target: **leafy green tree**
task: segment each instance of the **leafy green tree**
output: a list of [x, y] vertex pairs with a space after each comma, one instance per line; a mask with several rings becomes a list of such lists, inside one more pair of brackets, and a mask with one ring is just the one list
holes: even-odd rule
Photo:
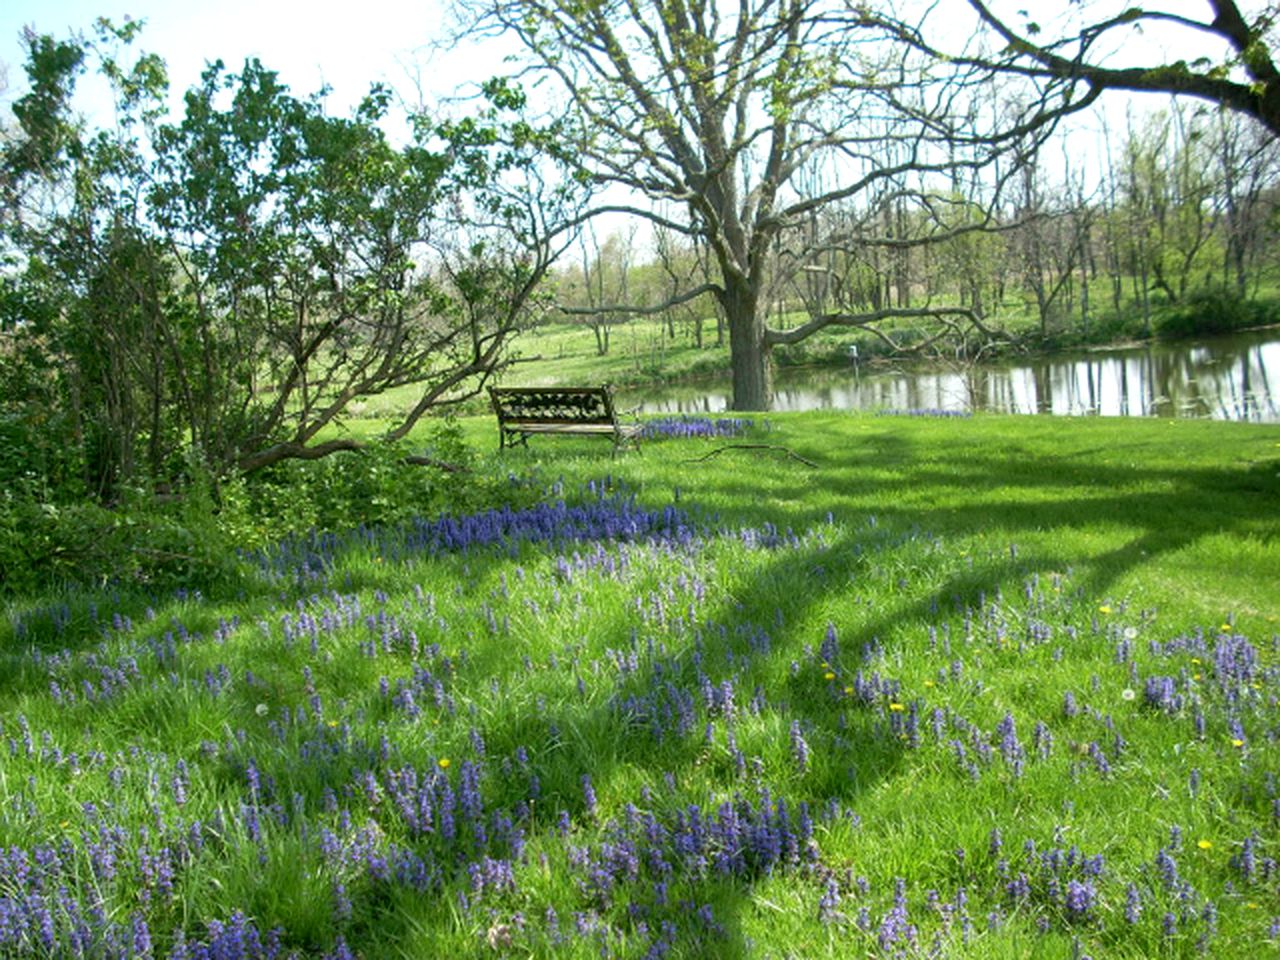
[[[473, 397], [509, 361], [510, 339], [544, 307], [537, 285], [571, 234], [578, 188], [557, 175], [546, 133], [521, 120], [521, 93], [496, 83], [484, 108], [459, 123], [413, 115], [410, 143], [394, 146], [383, 131], [392, 96], [376, 86], [350, 117], [329, 116], [320, 96], [298, 98], [257, 60], [235, 73], [214, 62], [185, 97], [181, 116], [169, 122], [162, 108], [167, 89], [162, 63], [154, 56], [123, 57], [140, 26], [102, 23], [92, 41], [28, 37], [30, 92], [14, 106], [20, 132], [4, 148], [5, 239], [11, 259], [0, 315], [16, 356], [43, 355], [42, 369], [28, 362], [30, 397], [56, 397], [67, 444], [80, 450], [86, 488], [105, 501], [114, 500], [123, 484], [180, 480], [194, 461], [216, 475], [252, 471], [287, 458], [313, 459], [362, 445], [331, 430], [354, 399], [412, 386], [419, 395], [388, 437], [401, 439], [426, 412]], [[112, 84], [117, 120], [109, 129], [89, 130], [70, 108], [76, 81], [93, 65]]]

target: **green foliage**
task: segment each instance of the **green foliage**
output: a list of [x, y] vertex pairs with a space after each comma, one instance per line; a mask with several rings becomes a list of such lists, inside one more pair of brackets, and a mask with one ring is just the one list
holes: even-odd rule
[[[462, 402], [507, 361], [507, 340], [543, 307], [536, 286], [555, 252], [547, 239], [579, 190], [555, 180], [540, 154], [553, 135], [518, 117], [523, 95], [505, 83], [489, 86], [494, 107], [458, 123], [411, 116], [412, 142], [398, 147], [387, 138], [391, 92], [376, 85], [348, 118], [328, 114], [321, 95], [296, 97], [278, 75], [252, 59], [237, 73], [214, 61], [185, 95], [180, 115], [166, 115], [167, 78], [160, 58], [127, 50], [141, 27], [100, 21], [95, 39], [27, 38], [30, 93], [15, 106], [20, 129], [0, 147], [6, 206], [6, 272], [0, 283], [0, 328], [6, 335], [0, 370], [14, 387], [0, 402], [22, 423], [44, 416], [78, 473], [76, 494], [118, 508], [132, 487], [188, 484], [190, 463], [216, 477], [254, 471], [285, 457], [311, 455], [353, 402], [393, 387], [415, 389], [418, 395], [392, 434], [403, 437], [432, 406]], [[115, 97], [116, 123], [109, 129], [91, 130], [71, 112], [76, 80], [93, 71]], [[29, 468], [56, 489], [69, 481], [46, 458], [32, 457]], [[522, 176], [548, 192], [530, 204]], [[374, 502], [373, 514], [384, 519], [396, 512]], [[0, 479], [15, 472], [0, 456]], [[54, 491], [59, 503], [74, 491]]]
[[1276, 303], [1244, 299], [1236, 291], [1220, 287], [1196, 290], [1189, 295], [1184, 303], [1168, 310], [1158, 321], [1157, 330], [1160, 336], [1171, 339], [1226, 334], [1280, 320], [1280, 310]]
[[251, 527], [247, 517], [235, 509], [235, 501], [220, 500], [211, 481], [201, 476], [178, 495], [161, 500], [145, 489], [123, 488], [121, 502], [110, 508], [91, 501], [57, 502], [35, 484], [12, 486], [0, 496], [0, 583], [5, 593], [20, 594], [66, 584], [88, 586], [112, 584], [137, 587], [216, 586], [234, 582], [240, 574], [236, 551]]
[[[19, 473], [22, 457], [2, 456], [11, 446], [0, 446], [0, 466], [10, 473], [0, 498], [0, 589], [11, 596], [34, 592], [59, 584], [215, 588], [240, 581], [239, 551], [265, 547], [287, 535], [313, 530], [343, 532], [362, 526], [392, 526], [443, 513], [463, 513], [534, 497], [533, 489], [513, 486], [505, 471], [481, 464], [454, 421], [442, 421], [413, 442], [372, 441], [361, 449], [313, 461], [285, 460], [254, 475], [217, 481], [194, 459], [183, 466], [188, 480], [158, 496], [154, 488], [125, 486], [112, 506], [66, 496], [69, 487], [54, 488], [42, 483], [47, 475], [36, 469]], [[406, 462], [406, 457], [427, 458], [427, 463]]]
[[[454, 422], [446, 421], [430, 430], [425, 441], [371, 442], [361, 450], [337, 454], [317, 461], [287, 460], [254, 475], [242, 488], [250, 512], [256, 519], [257, 546], [289, 533], [311, 530], [344, 531], [360, 526], [396, 525], [418, 517], [465, 511], [492, 504], [504, 489], [502, 482], [486, 475]], [[406, 456], [425, 456], [440, 465], [406, 463]]]

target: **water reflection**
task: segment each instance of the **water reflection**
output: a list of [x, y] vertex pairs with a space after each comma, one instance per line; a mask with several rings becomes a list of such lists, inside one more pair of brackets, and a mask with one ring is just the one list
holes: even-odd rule
[[[1191, 417], [1280, 423], [1280, 332], [1270, 330], [1188, 345], [1154, 344], [1136, 348], [1048, 358], [1015, 365], [960, 367], [903, 373], [870, 373], [856, 369], [780, 371], [775, 386], [775, 409], [786, 412], [816, 409], [895, 409], [1119, 416]], [[636, 396], [628, 402], [641, 404], [644, 412], [716, 414], [728, 410], [730, 395], [727, 386], [681, 387]]]

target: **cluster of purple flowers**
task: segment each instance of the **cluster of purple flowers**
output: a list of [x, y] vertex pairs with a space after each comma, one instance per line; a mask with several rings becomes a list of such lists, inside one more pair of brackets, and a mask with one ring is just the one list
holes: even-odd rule
[[[1065, 849], [1055, 845], [1041, 852], [1031, 838], [1023, 845], [1023, 857], [1015, 874], [1009, 860], [999, 859], [997, 873], [1010, 878], [1004, 882], [1004, 893], [1015, 905], [1030, 902], [1043, 902], [1060, 909], [1069, 922], [1085, 922], [1093, 919], [1099, 899], [1097, 883], [1106, 873], [1104, 859], [1101, 854], [1089, 856], [1075, 846]], [[991, 854], [996, 857], [1000, 851], [993, 841]]]
[[708, 812], [692, 803], [663, 816], [628, 805], [621, 816], [604, 824], [601, 844], [571, 849], [570, 863], [579, 878], [579, 887], [600, 906], [608, 905], [622, 885], [647, 881], [653, 885], [653, 904], [664, 905], [666, 888], [673, 880], [712, 877], [743, 880], [815, 863], [819, 852], [813, 838], [813, 821], [807, 803], [792, 804], [764, 789], [753, 800], [740, 796]]
[[1181, 710], [1185, 702], [1183, 696], [1179, 692], [1179, 685], [1175, 678], [1167, 676], [1151, 676], [1146, 679], [1144, 689], [1144, 702], [1149, 706], [1168, 713], [1176, 713]]
[[884, 417], [942, 418], [971, 418], [973, 414], [969, 411], [950, 410], [939, 408], [915, 408], [909, 409], [885, 408], [877, 411], [876, 415]]
[[753, 420], [741, 418], [670, 417], [649, 420], [644, 423], [642, 436], [648, 439], [665, 438], [717, 438], [743, 436], [753, 425]]
[[1253, 682], [1259, 676], [1259, 658], [1258, 651], [1244, 636], [1236, 634], [1220, 636], [1215, 646], [1212, 659], [1214, 676], [1223, 689], [1234, 693], [1237, 689]]
[[253, 558], [261, 572], [270, 579], [303, 582], [320, 577], [331, 568], [339, 555], [360, 549], [391, 560], [493, 548], [514, 552], [521, 543], [560, 545], [596, 541], [690, 544], [703, 535], [674, 504], [657, 510], [638, 506], [632, 497], [603, 490], [581, 503], [570, 504], [562, 500], [524, 508], [501, 507], [466, 515], [418, 519], [404, 526], [392, 528], [360, 527], [344, 533], [317, 533], [290, 536]]

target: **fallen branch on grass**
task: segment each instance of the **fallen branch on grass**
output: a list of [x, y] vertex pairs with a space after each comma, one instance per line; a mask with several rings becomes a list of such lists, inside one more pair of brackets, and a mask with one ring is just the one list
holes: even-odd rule
[[743, 443], [739, 444], [730, 444], [719, 447], [700, 457], [688, 459], [682, 462], [690, 463], [706, 461], [728, 450], [746, 449], [751, 450], [766, 450], [779, 451], [811, 468], [817, 468], [818, 464], [806, 458], [783, 446], [769, 444], [751, 443]]

